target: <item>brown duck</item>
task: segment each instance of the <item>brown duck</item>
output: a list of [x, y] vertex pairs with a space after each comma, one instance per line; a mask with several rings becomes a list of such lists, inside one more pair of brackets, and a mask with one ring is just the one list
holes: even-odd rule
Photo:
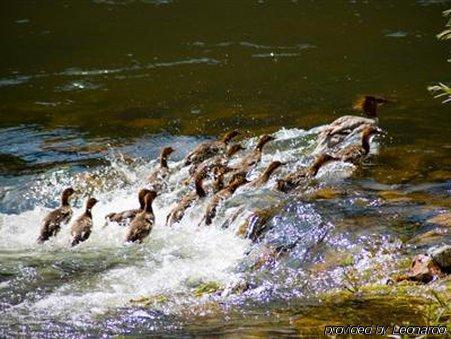
[[139, 208], [135, 209], [128, 210], [116, 213], [112, 213], [108, 214], [105, 218], [111, 222], [115, 222], [121, 225], [123, 225], [135, 217], [136, 214], [144, 210], [145, 206], [145, 203], [144, 198], [146, 194], [151, 192], [150, 190], [146, 189], [141, 189], [138, 195], [138, 199], [140, 206]]
[[258, 142], [255, 148], [251, 153], [247, 155], [237, 164], [233, 166], [234, 167], [232, 168], [238, 172], [247, 171], [251, 167], [260, 162], [262, 155], [263, 147], [269, 142], [276, 139], [272, 136], [268, 135], [263, 135]]
[[211, 168], [216, 165], [226, 165], [229, 160], [236, 154], [240, 151], [245, 149], [239, 144], [234, 144], [227, 147], [227, 152], [224, 154], [219, 154], [198, 164], [196, 164], [190, 167], [189, 172], [190, 175], [194, 176], [201, 171], [205, 171], [206, 169]]
[[75, 192], [73, 188], [67, 188], [62, 192], [61, 199], [61, 205], [57, 208], [47, 214], [43, 220], [40, 235], [37, 239], [38, 243], [43, 243], [48, 240], [52, 237], [56, 236], [60, 230], [62, 224], [67, 224], [70, 220], [72, 216], [73, 212], [71, 207], [69, 204], [69, 199]]
[[289, 174], [282, 179], [277, 181], [277, 189], [285, 193], [290, 191], [294, 189], [300, 185], [307, 182], [307, 180], [314, 177], [322, 166], [329, 162], [337, 159], [325, 153], [320, 155], [310, 167], [301, 169], [295, 172]]
[[346, 162], [357, 163], [369, 154], [370, 150], [370, 138], [375, 134], [379, 134], [383, 132], [380, 129], [372, 126], [368, 126], [363, 129], [361, 139], [361, 145], [351, 145], [340, 150], [335, 153], [334, 157]]
[[149, 235], [153, 227], [155, 221], [155, 217], [153, 213], [152, 204], [156, 196], [157, 195], [155, 191], [151, 191], [147, 193], [144, 199], [145, 205], [144, 210], [138, 213], [133, 219], [130, 224], [129, 229], [126, 236], [126, 242], [135, 242], [142, 243], [145, 238]]
[[210, 225], [216, 214], [216, 210], [218, 205], [223, 201], [231, 197], [233, 194], [239, 187], [248, 183], [246, 179], [246, 173], [243, 172], [234, 174], [229, 185], [214, 195], [211, 200], [206, 209], [204, 219], [206, 225]]
[[210, 141], [202, 143], [195, 147], [193, 151], [189, 153], [185, 159], [185, 165], [198, 164], [216, 155], [221, 152], [223, 152], [232, 139], [236, 137], [240, 133], [236, 130], [232, 130], [234, 131], [229, 132], [224, 135], [222, 139], [214, 141]]
[[377, 127], [378, 123], [378, 107], [388, 102], [385, 98], [376, 96], [365, 96], [364, 98], [359, 100], [354, 106], [355, 109], [362, 110], [367, 117], [352, 116], [350, 115], [343, 116], [337, 119], [327, 126], [318, 136], [318, 143], [317, 150], [322, 151], [335, 147], [346, 139], [349, 135], [361, 132], [365, 127]]
[[260, 187], [267, 183], [274, 171], [282, 165], [282, 162], [278, 161], [272, 161], [262, 173], [261, 175], [249, 183], [248, 186], [256, 188]]
[[169, 174], [169, 169], [167, 161], [170, 154], [174, 153], [174, 149], [171, 147], [167, 147], [163, 148], [160, 154], [160, 158], [158, 167], [151, 172], [147, 179], [148, 183], [155, 189], [159, 190], [162, 186], [162, 180], [168, 176]]
[[94, 198], [90, 198], [87, 200], [86, 207], [84, 213], [77, 218], [71, 225], [71, 234], [72, 238], [71, 242], [71, 246], [75, 246], [81, 242], [86, 241], [89, 237], [91, 233], [93, 225], [92, 216], [91, 210], [98, 201], [98, 200]]
[[166, 219], [166, 225], [171, 226], [175, 223], [180, 221], [183, 217], [185, 212], [196, 200], [204, 198], [207, 194], [203, 187], [203, 181], [205, 178], [205, 172], [200, 172], [195, 179], [195, 190], [185, 195], [180, 201], [169, 213]]

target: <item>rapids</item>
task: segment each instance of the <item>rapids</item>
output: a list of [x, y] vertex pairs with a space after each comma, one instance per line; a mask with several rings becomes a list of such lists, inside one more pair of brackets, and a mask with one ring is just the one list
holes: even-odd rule
[[[317, 293], [348, 284], [350, 279], [346, 267], [351, 265], [359, 271], [367, 272], [376, 267], [390, 267], [391, 260], [399, 256], [401, 234], [388, 227], [396, 219], [428, 212], [417, 212], [412, 204], [388, 205], [377, 196], [378, 191], [394, 188], [368, 181], [351, 180], [357, 169], [354, 165], [341, 162], [329, 163], [320, 170], [313, 183], [303, 190], [290, 194], [283, 194], [273, 189], [276, 179], [296, 168], [306, 166], [312, 159], [320, 126], [310, 130], [282, 129], [273, 134], [277, 139], [266, 146], [261, 163], [247, 175], [250, 180], [256, 177], [271, 161], [278, 160], [289, 164], [278, 169], [266, 185], [258, 189], [239, 188], [233, 196], [220, 206], [211, 227], [199, 226], [208, 198], [188, 209], [183, 220], [172, 227], [165, 227], [165, 218], [172, 205], [192, 188], [184, 185], [188, 168], [182, 168], [182, 157], [198, 140], [182, 137], [171, 140], [165, 135], [119, 147], [110, 146], [105, 153], [91, 152], [95, 165], [72, 164], [70, 160], [60, 168], [32, 175], [5, 188], [0, 219], [0, 298], [1, 326], [8, 334], [70, 331], [67, 333], [145, 333], [149, 331], [175, 331], [195, 315], [210, 314], [209, 303], [219, 303], [228, 309], [240, 304], [243, 312], [251, 305], [275, 304], [293, 299], [313, 304]], [[165, 182], [166, 188], [154, 202], [156, 222], [149, 238], [141, 245], [123, 243], [125, 228], [105, 221], [104, 217], [107, 213], [137, 207], [137, 191], [144, 185], [146, 176], [156, 164], [157, 150], [168, 143], [176, 147], [175, 160], [168, 163], [172, 173]], [[63, 227], [59, 235], [43, 245], [36, 244], [41, 219], [57, 203], [61, 190], [72, 185], [78, 192], [73, 202], [75, 215], [82, 213], [84, 202], [88, 196], [95, 196], [100, 202], [93, 208], [94, 230], [89, 240], [74, 248], [69, 247], [70, 231], [68, 226]], [[372, 138], [372, 156], [363, 166], [370, 166], [380, 147], [378, 138]], [[247, 150], [254, 147], [258, 138], [252, 138], [242, 141]], [[384, 279], [383, 269], [369, 280]], [[37, 140], [44, 136], [32, 131], [27, 131]], [[355, 224], [355, 229], [349, 229], [349, 223]], [[359, 141], [351, 138], [346, 144]], [[140, 152], [153, 157], [138, 156]]]
[[[107, 164], [89, 169], [75, 171], [69, 168], [43, 173], [26, 184], [27, 193], [10, 192], [13, 199], [27, 207], [16, 213], [1, 213], [0, 218], [0, 253], [2, 265], [1, 297], [2, 325], [14, 323], [24, 317], [32, 317], [37, 322], [49, 320], [67, 321], [75, 326], [81, 322], [105, 316], [109, 311], [131, 306], [130, 300], [141, 296], [164, 295], [175, 299], [165, 310], [175, 314], [182, 305], [194, 303], [193, 288], [204, 282], [214, 281], [224, 287], [231, 286], [246, 278], [242, 269], [252, 249], [251, 240], [236, 235], [241, 222], [255, 210], [274, 207], [286, 200], [284, 195], [271, 189], [276, 181], [273, 177], [263, 188], [256, 190], [241, 189], [219, 209], [218, 216], [211, 227], [199, 226], [206, 200], [190, 209], [182, 221], [173, 227], [165, 227], [165, 218], [171, 206], [189, 189], [180, 184], [186, 178], [187, 170], [181, 169], [181, 161], [170, 163], [171, 175], [167, 182], [166, 192], [160, 195], [154, 203], [156, 222], [150, 237], [143, 245], [123, 244], [125, 228], [105, 222], [104, 216], [110, 212], [137, 207], [136, 193], [144, 184], [146, 175], [155, 164], [155, 160], [137, 158], [125, 161], [121, 153], [113, 148], [108, 155]], [[68, 186], [73, 186], [80, 192], [75, 199], [74, 215], [82, 214], [84, 202], [90, 193], [100, 201], [93, 210], [94, 229], [89, 241], [74, 248], [69, 247], [70, 231], [69, 226], [63, 227], [59, 235], [42, 246], [37, 244], [40, 221], [56, 202], [61, 191]], [[317, 128], [309, 131], [284, 129], [275, 133], [276, 140], [267, 146], [261, 163], [248, 175], [252, 180], [270, 161], [277, 160], [294, 164], [279, 171], [278, 176], [295, 167], [305, 166], [314, 143]], [[283, 215], [276, 223], [285, 227], [267, 235], [286, 245], [302, 236], [306, 242], [314, 243], [316, 234], [321, 234], [321, 215], [308, 205], [301, 205], [295, 215], [301, 215], [307, 228], [300, 230]], [[342, 178], [350, 176], [354, 165], [336, 163], [323, 169], [318, 175], [319, 181], [337, 180], [337, 173], [342, 173]], [[243, 142], [248, 149], [255, 145], [256, 137]]]

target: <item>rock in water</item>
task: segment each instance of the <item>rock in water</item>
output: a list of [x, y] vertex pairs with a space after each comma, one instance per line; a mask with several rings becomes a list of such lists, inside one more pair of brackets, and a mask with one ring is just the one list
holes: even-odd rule
[[431, 256], [432, 258], [443, 271], [447, 273], [450, 273], [451, 269], [451, 245], [444, 245], [432, 251], [431, 252]]

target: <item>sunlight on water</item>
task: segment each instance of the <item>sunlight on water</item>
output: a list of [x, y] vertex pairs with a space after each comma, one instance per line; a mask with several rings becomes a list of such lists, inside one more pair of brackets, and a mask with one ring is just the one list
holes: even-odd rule
[[[211, 227], [200, 226], [206, 204], [209, 199], [204, 199], [188, 210], [183, 220], [172, 227], [165, 226], [166, 216], [170, 209], [190, 188], [181, 184], [187, 176], [187, 169], [181, 169], [181, 162], [171, 162], [172, 174], [166, 183], [167, 187], [154, 203], [156, 222], [149, 239], [142, 245], [123, 244], [126, 228], [105, 221], [104, 216], [111, 212], [135, 208], [138, 206], [136, 194], [156, 160], [147, 163], [138, 159], [129, 165], [117, 156], [111, 156], [110, 165], [86, 172], [74, 172], [62, 170], [41, 174], [29, 190], [36, 193], [28, 196], [37, 206], [18, 214], [1, 214], [0, 252], [31, 260], [42, 260], [52, 267], [57, 263], [58, 269], [65, 271], [70, 267], [76, 271], [81, 270], [81, 275], [55, 282], [47, 292], [9, 307], [6, 311], [7, 318], [14, 319], [16, 315], [29, 311], [41, 317], [51, 316], [61, 319], [68, 317], [75, 322], [104, 313], [111, 309], [130, 306], [130, 299], [155, 295], [176, 296], [177, 303], [184, 303], [193, 298], [192, 289], [201, 283], [214, 281], [224, 287], [240, 281], [241, 274], [237, 268], [250, 248], [250, 240], [237, 236], [238, 228], [253, 212], [276, 205], [284, 200], [283, 195], [274, 191], [275, 179], [290, 171], [291, 167], [283, 169], [263, 187], [255, 191], [244, 186], [219, 209], [218, 216]], [[61, 191], [68, 186], [74, 186], [78, 191], [73, 202], [75, 216], [81, 214], [89, 191], [100, 201], [93, 209], [94, 230], [89, 240], [74, 248], [70, 248], [70, 226], [64, 226], [58, 236], [41, 246], [36, 243], [39, 232], [39, 223], [49, 210], [47, 205], [57, 199]], [[315, 146], [314, 140], [321, 127], [309, 131], [284, 129], [275, 133], [276, 140], [267, 146], [261, 163], [249, 175], [250, 179], [254, 178], [272, 161], [294, 162], [294, 166], [299, 168], [308, 165], [308, 152]], [[351, 176], [354, 166], [341, 163], [335, 163], [324, 167], [317, 177], [327, 180], [329, 174], [336, 181], [338, 172], [342, 173], [341, 178]], [[257, 137], [242, 142], [248, 150], [256, 146]], [[287, 224], [284, 230], [285, 243], [296, 235], [290, 235]], [[101, 265], [93, 272], [88, 272], [97, 260]], [[310, 216], [315, 211], [296, 212]], [[315, 238], [315, 232], [313, 228], [306, 232]], [[41, 271], [34, 273], [38, 276], [47, 274]], [[7, 288], [11, 282], [6, 281], [3, 288]], [[173, 304], [171, 312], [178, 312]]]

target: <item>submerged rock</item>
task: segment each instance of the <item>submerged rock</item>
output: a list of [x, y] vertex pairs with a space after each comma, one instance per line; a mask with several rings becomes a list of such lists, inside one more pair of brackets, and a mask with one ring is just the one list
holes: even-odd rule
[[199, 297], [200, 297], [206, 294], [211, 294], [216, 292], [221, 289], [221, 285], [217, 282], [213, 281], [209, 281], [201, 284], [195, 288], [194, 292], [194, 296]]
[[427, 220], [427, 224], [428, 223], [434, 224], [446, 227], [451, 227], [451, 212], [444, 212], [446, 213], [439, 214]]
[[159, 304], [168, 302], [168, 298], [166, 296], [162, 295], [153, 295], [151, 296], [143, 296], [129, 300], [130, 303], [138, 304], [144, 306], [149, 306], [155, 304]]
[[430, 230], [421, 234], [410, 240], [410, 242], [415, 244], [422, 245], [426, 244], [431, 245], [441, 243], [441, 242], [443, 238], [447, 234], [446, 229], [441, 228], [437, 228], [437, 229]]
[[340, 189], [332, 187], [325, 187], [313, 191], [310, 196], [311, 199], [320, 199], [325, 200], [338, 198], [344, 194]]
[[378, 193], [380, 197], [387, 201], [389, 201], [395, 203], [401, 203], [410, 202], [412, 199], [402, 192], [394, 190], [388, 190], [384, 191], [381, 191]]

